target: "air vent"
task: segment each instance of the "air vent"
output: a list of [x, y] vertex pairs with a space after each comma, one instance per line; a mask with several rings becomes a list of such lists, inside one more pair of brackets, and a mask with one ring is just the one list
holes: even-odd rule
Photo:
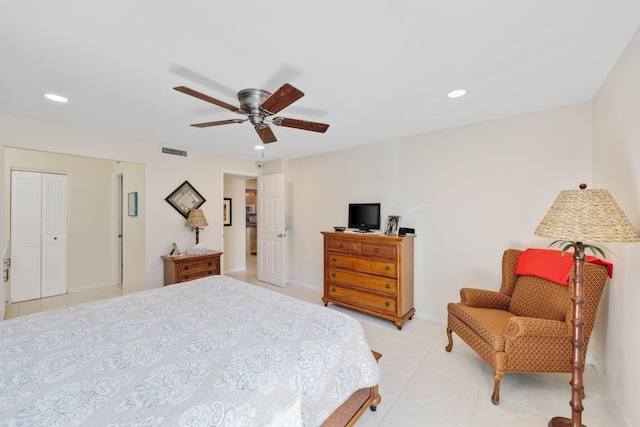
[[167, 154], [185, 157], [187, 157], [188, 152], [184, 150], [180, 150], [166, 147], [162, 147], [162, 153]]

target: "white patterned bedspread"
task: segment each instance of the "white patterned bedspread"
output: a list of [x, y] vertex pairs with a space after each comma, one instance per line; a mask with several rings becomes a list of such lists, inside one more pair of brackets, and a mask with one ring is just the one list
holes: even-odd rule
[[372, 386], [379, 383], [379, 369], [358, 322], [344, 314], [223, 276], [212, 277], [0, 322], [0, 426], [275, 426], [317, 426], [357, 389]]

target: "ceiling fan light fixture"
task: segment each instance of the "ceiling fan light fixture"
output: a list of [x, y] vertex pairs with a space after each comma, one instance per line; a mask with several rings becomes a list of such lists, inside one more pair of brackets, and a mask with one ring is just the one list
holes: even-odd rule
[[458, 98], [463, 96], [466, 94], [466, 90], [462, 89], [456, 89], [458, 90], [453, 90], [448, 93], [447, 96], [450, 98]]
[[63, 103], [69, 102], [68, 101], [68, 99], [62, 96], [56, 94], [46, 93], [43, 95], [48, 99], [52, 101]]
[[257, 150], [264, 150], [265, 147], [263, 146], [259, 146], [257, 145], [253, 147]]

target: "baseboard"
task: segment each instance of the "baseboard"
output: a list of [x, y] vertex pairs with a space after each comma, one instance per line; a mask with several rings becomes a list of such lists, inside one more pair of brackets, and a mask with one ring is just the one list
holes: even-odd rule
[[225, 276], [227, 273], [233, 273], [242, 271], [246, 271], [247, 270], [246, 266], [244, 267], [242, 267], [230, 270], [225, 270], [224, 272]]
[[117, 285], [113, 282], [101, 282], [103, 283], [98, 283], [67, 289], [67, 293], [74, 293], [103, 288], [116, 286]]
[[446, 325], [447, 323], [446, 319], [441, 318], [436, 316], [430, 315], [417, 311], [414, 313], [414, 317], [433, 323], [442, 325]]
[[286, 279], [284, 284], [291, 284], [303, 287], [309, 289], [319, 290], [318, 289], [322, 290], [322, 286], [318, 286], [305, 282], [292, 279]]

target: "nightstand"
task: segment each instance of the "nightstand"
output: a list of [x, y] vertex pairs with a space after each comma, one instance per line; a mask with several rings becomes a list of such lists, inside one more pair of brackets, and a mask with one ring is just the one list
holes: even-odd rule
[[223, 252], [213, 251], [208, 251], [203, 255], [186, 255], [172, 256], [166, 255], [162, 257], [164, 261], [164, 284], [169, 285], [196, 279], [212, 275], [220, 275], [220, 257]]

